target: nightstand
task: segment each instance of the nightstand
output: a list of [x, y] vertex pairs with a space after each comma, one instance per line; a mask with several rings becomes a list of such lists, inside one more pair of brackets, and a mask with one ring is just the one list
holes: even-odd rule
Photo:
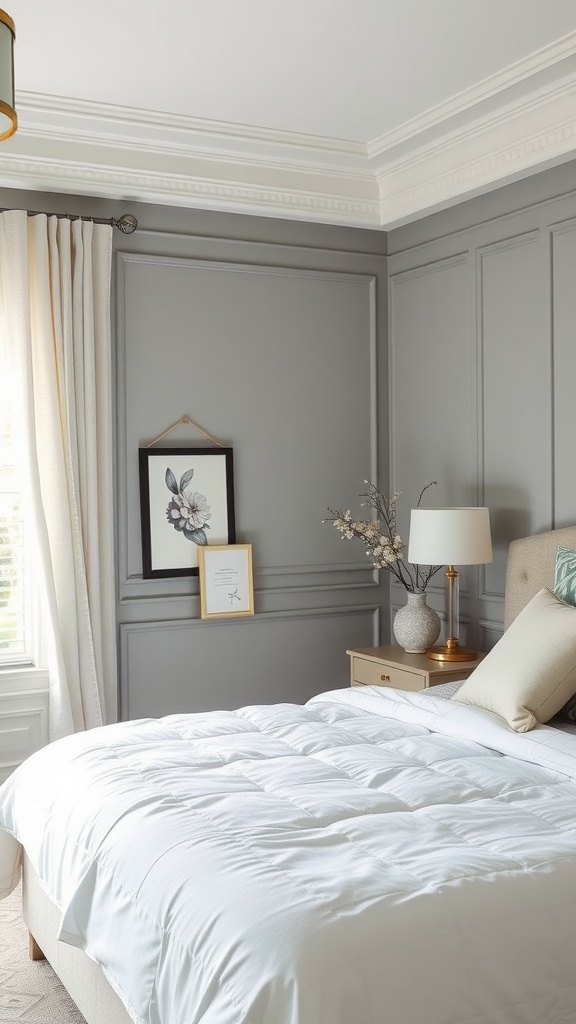
[[466, 679], [473, 671], [485, 655], [482, 651], [474, 661], [445, 663], [432, 660], [424, 654], [408, 654], [398, 645], [359, 649], [351, 649], [346, 652], [350, 657], [351, 686], [366, 685], [388, 686], [405, 690], [418, 690], [442, 683]]

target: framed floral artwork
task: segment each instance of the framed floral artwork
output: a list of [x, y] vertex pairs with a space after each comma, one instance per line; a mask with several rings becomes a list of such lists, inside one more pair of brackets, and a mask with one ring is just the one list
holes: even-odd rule
[[235, 617], [254, 615], [254, 595], [251, 544], [222, 545], [206, 546], [199, 549], [201, 614], [202, 619]]
[[233, 463], [233, 450], [229, 448], [151, 448], [139, 448], [139, 458], [143, 575], [144, 579], [199, 575], [199, 548], [210, 545], [234, 544], [235, 538]]

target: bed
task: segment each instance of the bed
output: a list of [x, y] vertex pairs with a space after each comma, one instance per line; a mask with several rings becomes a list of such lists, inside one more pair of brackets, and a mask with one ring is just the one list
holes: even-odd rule
[[[89, 1024], [464, 1024], [576, 1024], [576, 981], [573, 967], [576, 938], [576, 735], [555, 721], [519, 733], [492, 712], [433, 691], [414, 693], [366, 687], [322, 693], [304, 706], [276, 705], [123, 724], [69, 737], [33, 755], [0, 789], [0, 887], [11, 891], [22, 873], [24, 915], [36, 953], [44, 952]], [[576, 549], [576, 527], [513, 542], [509, 552], [505, 610], [506, 638], [544, 587], [553, 588], [556, 548]]]

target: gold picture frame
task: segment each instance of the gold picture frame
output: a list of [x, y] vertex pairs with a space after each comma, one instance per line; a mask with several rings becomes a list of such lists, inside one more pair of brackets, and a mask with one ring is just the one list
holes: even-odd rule
[[200, 584], [201, 619], [206, 619], [250, 616], [254, 614], [254, 594], [251, 544], [205, 545], [198, 549]]

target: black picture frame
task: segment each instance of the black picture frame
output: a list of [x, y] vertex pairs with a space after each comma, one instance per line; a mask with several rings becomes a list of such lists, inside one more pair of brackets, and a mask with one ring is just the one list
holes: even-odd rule
[[143, 579], [199, 576], [198, 548], [207, 544], [233, 544], [236, 540], [232, 448], [139, 448], [139, 468]]

